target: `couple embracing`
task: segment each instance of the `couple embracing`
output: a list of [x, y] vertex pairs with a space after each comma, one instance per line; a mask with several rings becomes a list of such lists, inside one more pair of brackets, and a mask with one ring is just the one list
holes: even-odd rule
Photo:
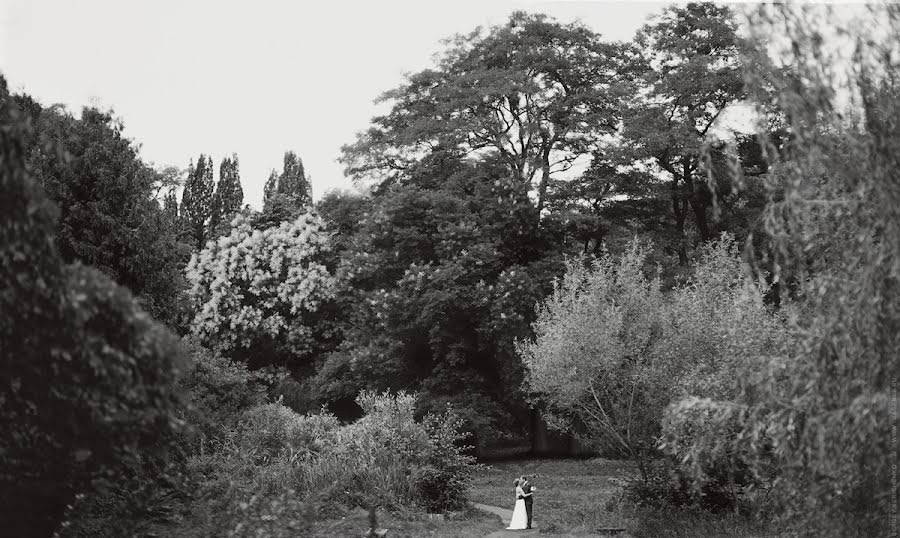
[[527, 479], [524, 475], [514, 481], [516, 498], [515, 507], [508, 530], [532, 529], [532, 524], [533, 495], [536, 490]]

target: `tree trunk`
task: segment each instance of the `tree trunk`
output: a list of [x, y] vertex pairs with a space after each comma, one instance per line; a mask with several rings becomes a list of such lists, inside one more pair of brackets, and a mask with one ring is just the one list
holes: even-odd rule
[[686, 239], [684, 231], [684, 226], [687, 213], [688, 204], [686, 199], [679, 192], [677, 180], [673, 180], [672, 193], [673, 212], [674, 212], [676, 224], [676, 232], [678, 240], [677, 250], [679, 258], [679, 262], [681, 266], [687, 266], [688, 262], [686, 244]]
[[690, 199], [690, 205], [693, 211], [695, 218], [695, 222], [699, 231], [701, 238], [703, 242], [709, 241], [712, 237], [709, 227], [705, 211], [706, 211], [706, 204], [695, 195], [692, 195]]
[[549, 160], [550, 154], [550, 149], [549, 147], [541, 153], [541, 179], [538, 188], [537, 213], [537, 221], [540, 222], [541, 217], [541, 213], [545, 203], [546, 195], [549, 184], [550, 176], [550, 164]]

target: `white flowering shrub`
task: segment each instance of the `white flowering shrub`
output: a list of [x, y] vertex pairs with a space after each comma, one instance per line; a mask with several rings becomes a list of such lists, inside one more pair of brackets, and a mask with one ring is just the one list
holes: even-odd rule
[[232, 223], [232, 233], [208, 243], [203, 250], [193, 256], [186, 269], [191, 288], [189, 293], [196, 311], [191, 330], [203, 340], [226, 351], [256, 347], [296, 355], [310, 352], [312, 332], [307, 321], [323, 302], [333, 296], [335, 286], [333, 278], [323, 263], [323, 255], [329, 248], [328, 237], [318, 216], [306, 213], [293, 221], [263, 230], [254, 230], [245, 216], [239, 215]]

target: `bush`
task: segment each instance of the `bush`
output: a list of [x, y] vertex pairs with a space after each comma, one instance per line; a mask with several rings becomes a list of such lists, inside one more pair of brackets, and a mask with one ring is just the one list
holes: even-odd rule
[[233, 426], [244, 411], [265, 401], [266, 388], [270, 381], [269, 376], [264, 372], [247, 370], [246, 365], [231, 360], [212, 350], [205, 348], [195, 338], [186, 337], [182, 339], [182, 347], [188, 352], [191, 359], [191, 365], [179, 384], [189, 394], [191, 406], [187, 411], [188, 421], [197, 427], [206, 441], [220, 437]]
[[473, 476], [475, 459], [465, 454], [466, 446], [462, 446], [461, 442], [466, 439], [467, 435], [461, 435], [462, 421], [449, 409], [444, 415], [427, 415], [422, 422], [428, 437], [428, 444], [421, 456], [421, 465], [413, 476], [414, 483], [419, 505], [431, 512], [439, 512], [462, 509], [466, 505], [467, 495]]
[[607, 254], [590, 263], [580, 260], [568, 262], [565, 277], [554, 284], [553, 292], [538, 309], [534, 342], [518, 342], [518, 350], [527, 369], [526, 384], [548, 407], [545, 414], [551, 426], [576, 433], [609, 455], [622, 455], [637, 463], [643, 473], [643, 461], [653, 449], [659, 428], [659, 418], [672, 393], [676, 380], [671, 363], [662, 362], [655, 352], [665, 321], [664, 300], [658, 279], [648, 279], [643, 272], [648, 249], [634, 241], [619, 259]]
[[[690, 450], [689, 435], [717, 442], [740, 431], [741, 410], [728, 407], [704, 410], [732, 415], [729, 421], [712, 423], [703, 412], [686, 419], [687, 408], [669, 405], [684, 398], [722, 398], [735, 393], [735, 384], [748, 381], [758, 374], [767, 353], [784, 353], [794, 344], [783, 314], [773, 315], [763, 303], [765, 290], [747, 278], [746, 270], [733, 240], [726, 235], [701, 248], [692, 277], [664, 295], [657, 280], [648, 280], [643, 273], [647, 251], [634, 242], [618, 260], [606, 254], [586, 269], [582, 262], [568, 263], [567, 274], [538, 312], [535, 342], [518, 345], [528, 370], [528, 384], [549, 407], [550, 425], [584, 435], [608, 453], [624, 455], [638, 464], [642, 482], [629, 486], [635, 501], [656, 504], [699, 504], [714, 508], [733, 507], [744, 486], [758, 485], [765, 478], [750, 472], [745, 453], [723, 445], [720, 450]], [[661, 473], [659, 448], [677, 464]], [[735, 379], [734, 371], [748, 372], [747, 378]]]
[[[896, 447], [890, 432], [896, 421], [895, 373], [900, 370], [900, 261], [897, 209], [900, 196], [897, 161], [900, 137], [896, 53], [900, 35], [900, 10], [895, 6], [880, 6], [860, 12], [851, 25], [830, 18], [822, 11], [784, 5], [760, 10], [755, 22], [762, 37], [777, 35], [786, 46], [776, 63], [793, 66], [790, 71], [773, 68], [769, 58], [761, 57], [749, 79], [762, 109], [780, 109], [792, 135], [783, 149], [764, 141], [762, 149], [783, 195], [769, 201], [764, 214], [767, 252], [764, 260], [775, 270], [774, 279], [794, 278], [800, 303], [796, 318], [797, 346], [764, 354], [733, 369], [725, 392], [708, 400], [691, 399], [671, 409], [667, 438], [672, 451], [682, 454], [693, 477], [702, 483], [708, 474], [706, 462], [726, 457], [745, 463], [756, 476], [772, 481], [772, 502], [790, 533], [819, 536], [877, 536], [889, 534], [897, 488], [890, 480]], [[824, 39], [831, 43], [826, 51], [820, 46]]]
[[257, 406], [246, 411], [241, 417], [234, 440], [242, 450], [254, 455], [253, 459], [258, 462], [264, 462], [282, 459], [292, 462], [308, 459], [312, 455], [322, 453], [331, 446], [335, 439], [339, 425], [336, 418], [331, 414], [299, 415], [279, 402]]
[[29, 132], [5, 98], [0, 95], [0, 243], [0, 342], [4, 359], [0, 365], [0, 377], [10, 384], [0, 401], [0, 453], [4, 459], [0, 468], [0, 527], [15, 536], [48, 535], [54, 530], [76, 494], [100, 487], [124, 486], [123, 479], [144, 476], [151, 467], [157, 475], [164, 470], [180, 424], [177, 413], [183, 404], [174, 384], [184, 359], [176, 338], [139, 309], [130, 293], [93, 269], [77, 266], [64, 268], [54, 245], [54, 212], [26, 168], [22, 141]]
[[705, 480], [698, 484], [692, 475], [686, 473], [674, 458], [656, 458], [647, 465], [647, 475], [645, 479], [636, 479], [628, 481], [623, 488], [623, 498], [634, 506], [645, 508], [662, 508], [672, 507], [700, 509], [713, 513], [735, 510], [742, 499], [742, 494], [751, 484], [752, 476], [745, 467], [737, 471], [723, 468], [709, 468]]

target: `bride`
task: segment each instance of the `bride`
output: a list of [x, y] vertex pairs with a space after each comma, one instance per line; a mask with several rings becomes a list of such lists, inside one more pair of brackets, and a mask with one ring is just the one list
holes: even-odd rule
[[506, 528], [509, 530], [524, 530], [527, 526], [527, 519], [526, 508], [524, 499], [525, 494], [520, 484], [520, 479], [514, 480], [516, 499], [515, 506], [509, 527]]

